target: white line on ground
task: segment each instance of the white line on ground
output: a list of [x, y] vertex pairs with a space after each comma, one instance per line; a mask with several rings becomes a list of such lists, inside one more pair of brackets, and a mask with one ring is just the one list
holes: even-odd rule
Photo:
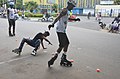
[[15, 61], [22, 59], [24, 59], [29, 57], [31, 56], [24, 56], [26, 57], [21, 57], [14, 59], [13, 59], [6, 61], [0, 62], [0, 65], [8, 63]]

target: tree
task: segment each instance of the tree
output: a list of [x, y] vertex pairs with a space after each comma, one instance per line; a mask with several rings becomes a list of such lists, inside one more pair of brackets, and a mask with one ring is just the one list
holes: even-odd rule
[[31, 1], [27, 2], [25, 4], [25, 9], [30, 10], [30, 12], [34, 12], [32, 11], [38, 7], [38, 6], [37, 2]]
[[22, 10], [20, 9], [24, 9], [23, 8], [22, 0], [16, 0], [16, 8]]
[[52, 9], [53, 11], [57, 12], [58, 6], [57, 4], [53, 4]]
[[6, 4], [7, 0], [0, 0], [0, 7], [4, 4]]
[[117, 5], [120, 5], [120, 0], [116, 0], [113, 2]]

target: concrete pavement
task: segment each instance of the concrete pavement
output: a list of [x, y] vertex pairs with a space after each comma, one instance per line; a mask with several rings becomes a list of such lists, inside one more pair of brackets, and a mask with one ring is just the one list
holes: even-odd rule
[[[50, 70], [47, 66], [47, 62], [50, 58], [52, 53], [55, 52], [58, 46], [57, 36], [54, 28], [50, 30], [51, 35], [47, 38], [54, 44], [52, 46], [45, 42], [45, 46], [48, 48], [45, 50], [41, 49], [40, 48], [36, 57], [30, 55], [30, 54], [33, 49], [32, 47], [25, 45], [21, 56], [19, 57], [14, 53], [11, 52], [12, 49], [17, 48], [19, 44], [23, 37], [32, 38], [34, 37], [34, 35], [41, 31], [42, 32], [47, 29], [47, 26], [51, 23], [47, 22], [48, 23], [42, 22], [38, 22], [22, 21], [18, 21], [16, 22], [17, 26], [16, 31], [16, 36], [14, 37], [8, 37], [7, 31], [8, 27], [7, 20], [5, 19], [1, 19], [0, 17], [0, 79], [28, 79], [26, 78], [33, 79], [83, 79], [119, 79], [120, 71], [119, 67], [120, 65], [120, 44], [119, 39], [120, 41], [120, 35], [118, 34], [114, 34], [92, 29], [93, 28], [97, 26], [98, 26], [97, 29], [99, 29], [99, 27], [95, 21], [94, 22], [94, 18], [90, 20], [87, 20], [85, 16], [80, 19], [83, 21], [79, 22], [73, 22], [68, 24], [68, 28], [67, 33], [70, 40], [70, 45], [68, 53], [68, 59], [72, 59], [74, 60], [73, 67], [66, 68], [59, 65], [60, 61], [61, 53], [52, 68]], [[96, 69], [100, 69], [101, 71], [100, 73], [96, 72]], [[107, 21], [111, 21], [113, 19], [107, 18], [106, 17]], [[92, 23], [92, 28], [88, 28], [89, 25], [90, 27]]]

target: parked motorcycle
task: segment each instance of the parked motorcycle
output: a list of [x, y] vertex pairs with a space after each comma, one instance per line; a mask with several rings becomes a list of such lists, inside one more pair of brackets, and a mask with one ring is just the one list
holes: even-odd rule
[[44, 16], [40, 19], [38, 19], [38, 21], [45, 22], [53, 22], [54, 19], [53, 16], [51, 16], [47, 18]]

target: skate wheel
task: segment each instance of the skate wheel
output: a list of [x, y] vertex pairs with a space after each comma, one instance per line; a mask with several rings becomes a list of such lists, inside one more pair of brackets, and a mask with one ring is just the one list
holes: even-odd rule
[[68, 65], [71, 67], [72, 67], [72, 64]]
[[20, 56], [21, 54], [19, 51], [18, 55]]
[[62, 63], [59, 64], [62, 66]]

